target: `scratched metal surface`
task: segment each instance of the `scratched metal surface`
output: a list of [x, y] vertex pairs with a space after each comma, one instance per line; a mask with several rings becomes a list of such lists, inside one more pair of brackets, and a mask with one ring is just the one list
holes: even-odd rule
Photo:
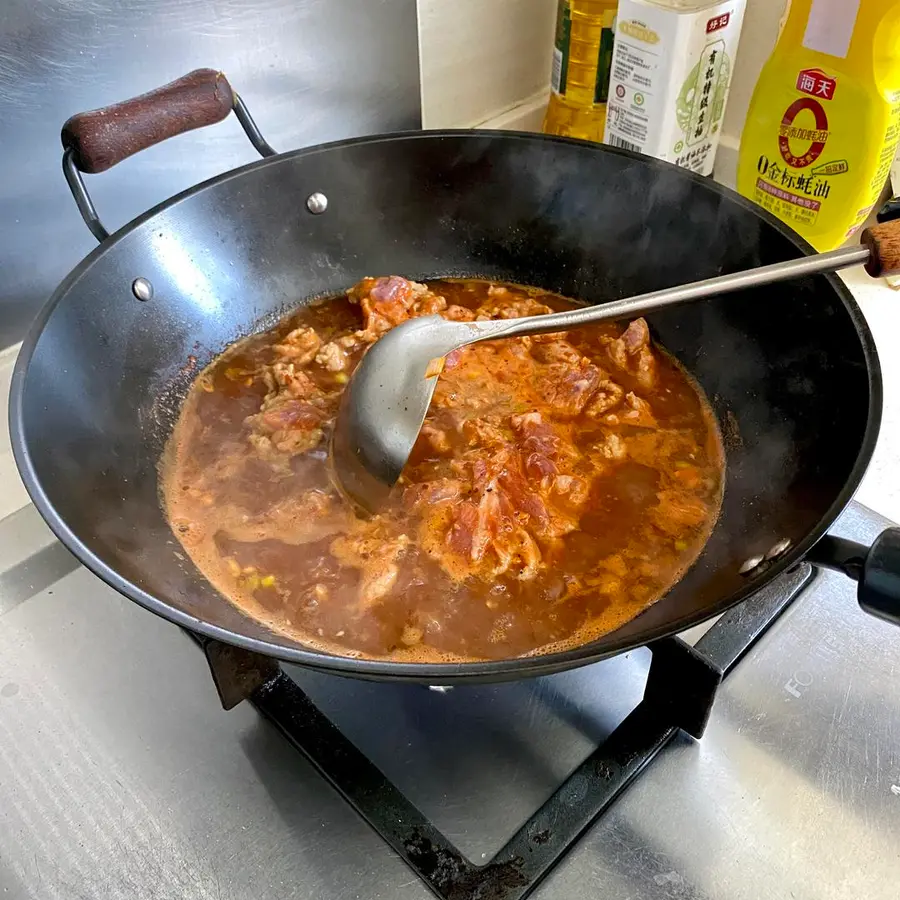
[[[120, 597], [78, 566], [29, 508], [0, 521], [0, 896], [3, 900], [172, 897], [421, 900], [431, 896], [318, 775], [249, 707], [220, 711], [200, 652], [183, 634]], [[538, 900], [614, 897], [618, 900], [844, 900], [895, 900], [900, 877], [900, 638], [896, 630], [859, 612], [850, 584], [826, 574], [809, 590], [729, 677], [703, 742], [678, 741], [667, 749], [537, 891]], [[638, 653], [577, 672], [521, 684], [461, 688], [446, 696], [407, 686], [363, 685], [324, 676], [303, 676], [305, 686], [474, 860], [492, 851], [637, 700], [646, 659]], [[860, 507], [852, 507], [839, 524], [846, 535], [869, 540], [887, 523]]]
[[[223, 69], [244, 98], [269, 141], [276, 149], [287, 150], [354, 135], [420, 127], [420, 107], [416, 0], [47, 0], [3, 0], [0, 21], [0, 142], [5, 170], [0, 186], [0, 348], [20, 339], [29, 321], [65, 274], [96, 245], [76, 210], [61, 173], [59, 128], [71, 114], [139, 94], [203, 65]], [[86, 179], [103, 222], [111, 231], [180, 190], [257, 157], [232, 116], [222, 124], [185, 135], [137, 155], [107, 173]]]

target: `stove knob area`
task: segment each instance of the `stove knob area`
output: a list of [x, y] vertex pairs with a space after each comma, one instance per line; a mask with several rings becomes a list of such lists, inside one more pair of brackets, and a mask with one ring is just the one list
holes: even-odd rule
[[865, 559], [862, 574], [858, 588], [858, 600], [862, 609], [874, 616], [900, 626], [900, 528], [892, 528], [884, 531], [874, 541]]

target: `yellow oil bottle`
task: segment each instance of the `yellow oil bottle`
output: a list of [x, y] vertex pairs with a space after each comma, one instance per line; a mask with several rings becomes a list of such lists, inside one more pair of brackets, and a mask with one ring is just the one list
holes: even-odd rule
[[604, 135], [610, 72], [614, 42], [614, 26], [618, 0], [559, 0], [550, 99], [543, 126], [544, 133], [573, 137], [600, 142]]
[[866, 220], [884, 188], [900, 138], [900, 0], [791, 0], [775, 50], [763, 69], [752, 99], [742, 138], [738, 172], [738, 190], [795, 229], [819, 251], [834, 249], [855, 233]]

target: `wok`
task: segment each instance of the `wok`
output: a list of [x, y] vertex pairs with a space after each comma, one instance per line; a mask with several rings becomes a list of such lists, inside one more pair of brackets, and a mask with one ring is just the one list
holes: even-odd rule
[[[525, 677], [576, 667], [666, 636], [721, 613], [805, 558], [842, 570], [859, 581], [859, 602], [882, 617], [900, 621], [900, 531], [888, 530], [870, 548], [823, 536], [850, 499], [868, 464], [877, 437], [882, 403], [880, 368], [870, 332], [851, 295], [835, 276], [817, 276], [659, 313], [649, 320], [654, 336], [696, 376], [714, 405], [726, 441], [727, 473], [723, 513], [701, 557], [667, 596], [634, 620], [589, 645], [554, 655], [467, 664], [414, 664], [350, 659], [316, 652], [249, 619], [220, 595], [182, 554], [160, 508], [157, 462], [193, 377], [235, 339], [267, 327], [299, 303], [342, 292], [366, 275], [396, 273], [417, 279], [467, 276], [536, 285], [592, 304], [808, 254], [812, 248], [773, 217], [723, 187], [670, 165], [624, 151], [546, 136], [477, 131], [398, 134], [348, 140], [275, 156], [222, 74], [201, 70], [148, 95], [69, 120], [63, 131], [64, 169], [80, 210], [101, 243], [61, 284], [37, 318], [21, 350], [13, 378], [10, 413], [13, 448], [24, 482], [39, 511], [62, 542], [101, 579], [144, 607], [194, 632], [283, 660], [348, 675], [438, 683]], [[180, 193], [108, 237], [81, 180], [168, 136], [223, 119], [233, 109], [264, 159]]]

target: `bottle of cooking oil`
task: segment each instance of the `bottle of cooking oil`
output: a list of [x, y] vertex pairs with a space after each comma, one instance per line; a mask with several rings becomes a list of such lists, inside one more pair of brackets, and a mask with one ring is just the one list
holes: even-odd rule
[[619, 0], [605, 137], [606, 144], [660, 158], [703, 175], [711, 175], [720, 138], [746, 4], [745, 0]]
[[738, 174], [738, 190], [780, 218], [806, 238], [819, 252], [833, 249], [855, 233], [865, 221], [884, 188], [900, 137], [900, 0], [791, 0], [776, 48], [763, 69], [752, 100], [742, 138]]
[[551, 81], [551, 93], [543, 128], [545, 133], [579, 138], [599, 142], [603, 141], [613, 45], [617, 0], [558, 0], [557, 27]]

